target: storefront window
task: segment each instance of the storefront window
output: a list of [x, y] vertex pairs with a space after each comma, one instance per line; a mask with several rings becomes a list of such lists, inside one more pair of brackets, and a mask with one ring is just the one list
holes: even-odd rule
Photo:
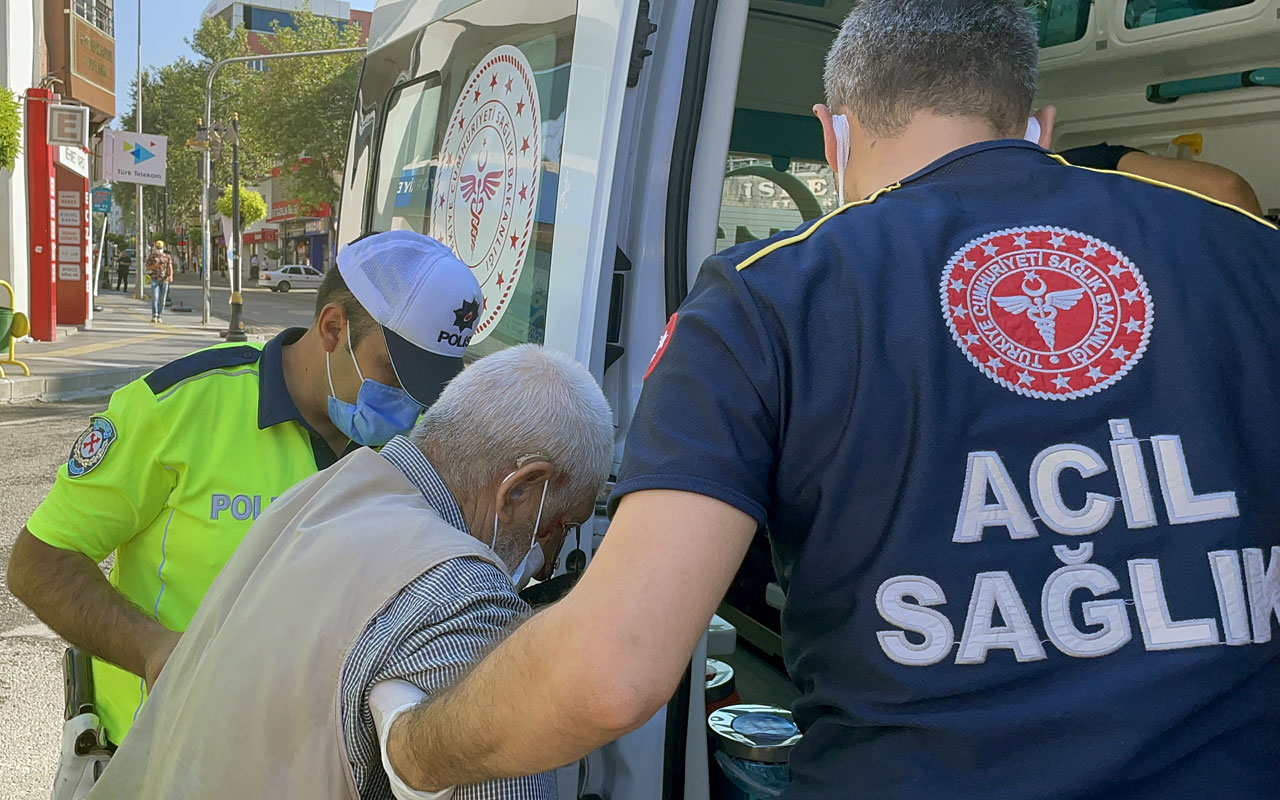
[[1038, 19], [1041, 49], [1078, 41], [1087, 33], [1092, 0], [1030, 0], [1028, 4]]
[[554, 233], [563, 123], [567, 104], [575, 2], [562, 0], [540, 6], [533, 16], [546, 21], [509, 25], [509, 7], [503, 0], [483, 0], [425, 29], [432, 46], [419, 49], [419, 78], [393, 89], [385, 109], [375, 165], [370, 230], [410, 229], [433, 236], [449, 245], [473, 270], [485, 293], [485, 303], [469, 353], [478, 357], [513, 344], [543, 342]]
[[1249, 5], [1257, 0], [1127, 0], [1125, 14], [1125, 24], [1127, 28], [1134, 29], [1236, 7]]

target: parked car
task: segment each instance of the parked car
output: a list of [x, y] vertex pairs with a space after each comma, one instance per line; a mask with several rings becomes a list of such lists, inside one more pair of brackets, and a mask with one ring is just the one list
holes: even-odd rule
[[323, 278], [323, 273], [314, 267], [299, 265], [282, 265], [274, 268], [263, 268], [258, 279], [258, 286], [269, 288], [273, 291], [288, 292], [292, 288], [318, 288]]

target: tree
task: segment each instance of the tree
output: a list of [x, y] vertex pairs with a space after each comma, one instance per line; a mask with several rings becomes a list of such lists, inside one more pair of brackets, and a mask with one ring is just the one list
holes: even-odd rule
[[0, 87], [0, 168], [12, 173], [20, 147], [20, 132], [22, 124], [19, 112], [20, 104], [11, 91], [4, 87]]
[[[242, 110], [242, 131], [251, 130], [255, 143], [284, 167], [284, 182], [288, 192], [305, 206], [329, 205], [334, 211], [329, 217], [331, 241], [336, 234], [336, 211], [340, 197], [340, 182], [346, 159], [351, 114], [358, 86], [360, 58], [358, 54], [268, 61], [266, 71], [252, 74], [259, 101]], [[359, 46], [359, 30], [354, 26], [341, 27], [335, 20], [305, 10], [292, 12], [296, 28], [274, 27], [274, 35], [262, 41], [274, 54]]]
[[[254, 190], [246, 188], [242, 183], [239, 190], [240, 198], [240, 213], [242, 229], [252, 225], [266, 216], [267, 212], [266, 202], [262, 194]], [[218, 213], [223, 216], [231, 217], [233, 211], [231, 186], [227, 185], [216, 203]]]

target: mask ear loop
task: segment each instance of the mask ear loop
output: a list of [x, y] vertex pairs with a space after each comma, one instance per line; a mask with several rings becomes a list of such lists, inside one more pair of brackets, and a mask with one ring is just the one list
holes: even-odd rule
[[837, 184], [839, 204], [843, 206], [846, 202], [844, 182], [844, 178], [850, 155], [850, 147], [849, 124], [846, 115], [841, 114], [832, 116], [833, 130], [836, 141], [837, 175]]

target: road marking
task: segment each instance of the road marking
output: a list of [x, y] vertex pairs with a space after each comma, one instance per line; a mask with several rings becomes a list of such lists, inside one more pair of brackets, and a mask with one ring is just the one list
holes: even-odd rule
[[73, 361], [81, 365], [114, 368], [122, 368], [144, 366], [143, 364], [118, 362], [98, 361], [83, 359], [68, 358], [61, 356], [24, 356], [24, 360], [65, 361]]
[[58, 420], [65, 420], [81, 416], [81, 412], [76, 412], [58, 416], [45, 416], [4, 421], [0, 423], [0, 427], [6, 427], [31, 424], [40, 422]]

